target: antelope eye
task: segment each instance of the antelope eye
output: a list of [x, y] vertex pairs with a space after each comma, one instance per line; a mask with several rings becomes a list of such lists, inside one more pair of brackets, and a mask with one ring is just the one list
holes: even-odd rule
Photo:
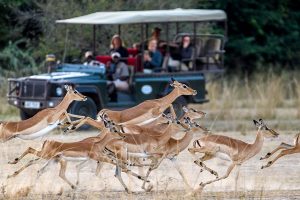
[[187, 86], [185, 85], [183, 85], [183, 88], [187, 88]]
[[77, 94], [77, 91], [74, 91], [75, 94]]

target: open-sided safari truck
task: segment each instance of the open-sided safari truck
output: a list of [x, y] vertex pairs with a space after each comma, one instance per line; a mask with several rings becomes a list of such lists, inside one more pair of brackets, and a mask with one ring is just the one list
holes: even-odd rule
[[[66, 24], [89, 24], [93, 26], [93, 32], [94, 46], [92, 47], [95, 53], [96, 47], [96, 30], [99, 25], [104, 25], [113, 27], [117, 26], [119, 34], [122, 35], [122, 25], [139, 25], [139, 29], [141, 38], [139, 42], [143, 43], [148, 37], [148, 28], [154, 25], [158, 25], [164, 28], [166, 44], [163, 55], [172, 55], [172, 47], [171, 43], [179, 43], [184, 35], [190, 35], [193, 47], [193, 55], [189, 61], [191, 68], [187, 71], [183, 71], [179, 70], [175, 71], [162, 70], [161, 72], [148, 74], [143, 73], [143, 56], [144, 47], [140, 50], [128, 48], [129, 56], [126, 60], [131, 69], [130, 80], [130, 90], [127, 92], [118, 92], [117, 102], [109, 102], [106, 80], [105, 65], [95, 66], [88, 66], [80, 64], [57, 64], [52, 70], [47, 73], [14, 79], [9, 79], [8, 100], [10, 104], [19, 108], [22, 120], [30, 117], [42, 109], [56, 106], [62, 99], [65, 93], [63, 85], [67, 83], [75, 85], [77, 90], [88, 97], [88, 100], [84, 102], [75, 102], [69, 107], [69, 112], [76, 114], [90, 116], [94, 118], [97, 112], [103, 108], [120, 109], [133, 106], [148, 99], [157, 98], [168, 93], [171, 89], [169, 85], [171, 77], [190, 86], [198, 91], [197, 96], [181, 97], [174, 102], [175, 109], [179, 112], [181, 107], [189, 103], [203, 103], [208, 101], [205, 97], [207, 93], [205, 86], [205, 75], [208, 73], [219, 73], [223, 71], [223, 59], [224, 47], [227, 30], [226, 15], [224, 11], [219, 10], [175, 9], [172, 10], [134, 11], [100, 12], [64, 20], [58, 20], [57, 23]], [[212, 24], [221, 24], [224, 34], [208, 34], [206, 29], [199, 32], [199, 28], [208, 26]], [[110, 60], [110, 55], [101, 54], [95, 57], [99, 61], [104, 64]], [[185, 25], [190, 24], [192, 28], [189, 30], [180, 30], [181, 24]], [[173, 39], [170, 38], [170, 31], [177, 32], [173, 34]], [[176, 27], [171, 30], [171, 26]]]

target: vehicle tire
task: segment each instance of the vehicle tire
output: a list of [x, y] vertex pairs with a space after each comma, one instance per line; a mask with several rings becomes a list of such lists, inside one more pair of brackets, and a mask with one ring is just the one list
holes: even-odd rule
[[20, 110], [20, 116], [21, 120], [25, 120], [31, 118], [29, 117], [33, 117], [27, 113], [23, 110]]
[[185, 106], [187, 106], [188, 103], [186, 98], [182, 96], [181, 96], [177, 98], [172, 104], [176, 114], [178, 120], [179, 119], [184, 115], [184, 112], [182, 108]]
[[[89, 97], [88, 96], [86, 101], [77, 101], [73, 102], [68, 110], [69, 113], [77, 115], [86, 116], [90, 117], [94, 119], [96, 118], [97, 110], [96, 104], [95, 103], [92, 98]], [[85, 125], [81, 126], [80, 130], [87, 130], [91, 127], [88, 125]], [[76, 120], [76, 118], [71, 118], [71, 120]]]
[[[172, 104], [176, 114], [177, 118], [178, 119], [179, 119], [184, 115], [183, 106], [187, 106], [188, 103], [186, 98], [182, 96], [181, 96], [177, 98]], [[168, 109], [164, 112], [165, 114], [170, 113], [170, 109]]]

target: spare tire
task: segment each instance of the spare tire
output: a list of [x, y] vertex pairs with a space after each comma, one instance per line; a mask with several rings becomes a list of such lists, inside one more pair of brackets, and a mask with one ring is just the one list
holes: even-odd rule
[[[95, 103], [92, 98], [89, 97], [88, 96], [86, 101], [76, 101], [71, 104], [68, 110], [69, 113], [77, 115], [85, 116], [90, 117], [94, 119], [96, 118], [97, 110], [96, 104]], [[87, 130], [91, 127], [88, 125], [84, 125], [79, 129], [82, 130]], [[72, 118], [72, 120], [76, 120], [78, 118]]]
[[[175, 112], [175, 113], [177, 117], [177, 119], [180, 119], [184, 114], [184, 112], [182, 108], [188, 104], [187, 99], [183, 96], [178, 97], [172, 104]], [[164, 112], [165, 114], [170, 113], [170, 109], [169, 108]]]

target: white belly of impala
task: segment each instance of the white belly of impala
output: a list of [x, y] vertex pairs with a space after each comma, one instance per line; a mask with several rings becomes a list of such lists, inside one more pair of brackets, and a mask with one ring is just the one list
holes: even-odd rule
[[231, 158], [226, 154], [222, 152], [217, 152], [216, 154], [216, 158], [217, 157], [223, 160], [227, 161], [231, 161]]
[[58, 126], [59, 121], [56, 121], [56, 122], [36, 132], [31, 134], [22, 135], [22, 134], [16, 136], [24, 140], [31, 140], [45, 135], [54, 129]]
[[159, 118], [161, 115], [157, 116], [158, 117], [148, 119], [142, 122], [137, 124], [139, 126], [145, 125], [150, 123]]
[[143, 158], [147, 158], [151, 156], [151, 155], [144, 153], [132, 153], [128, 152], [128, 156], [138, 157]]
[[89, 159], [88, 157], [76, 157], [62, 156], [62, 158], [68, 161], [85, 161]]

